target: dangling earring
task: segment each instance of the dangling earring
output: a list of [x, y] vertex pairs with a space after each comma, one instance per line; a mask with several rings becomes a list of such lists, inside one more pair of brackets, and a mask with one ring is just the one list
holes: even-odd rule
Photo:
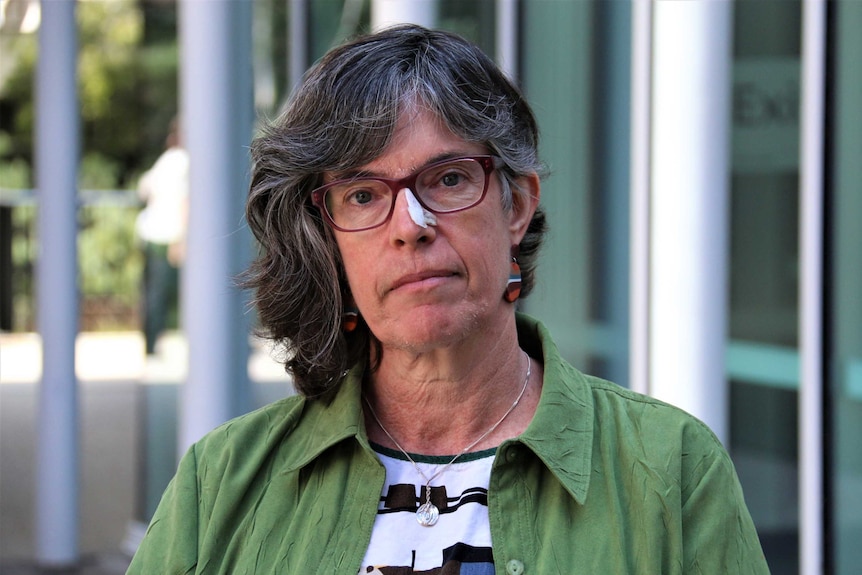
[[518, 251], [518, 247], [516, 246], [512, 248], [511, 266], [510, 275], [507, 284], [506, 290], [503, 297], [506, 302], [513, 303], [518, 300], [521, 291], [522, 283], [522, 279], [521, 270], [516, 258]]
[[342, 329], [345, 333], [349, 333], [353, 331], [357, 328], [359, 319], [359, 311], [352, 296], [353, 295], [346, 295], [344, 302], [344, 309], [342, 315]]

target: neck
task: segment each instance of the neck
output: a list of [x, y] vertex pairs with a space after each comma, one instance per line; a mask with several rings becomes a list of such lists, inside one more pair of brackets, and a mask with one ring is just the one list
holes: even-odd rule
[[[448, 354], [437, 351], [430, 357], [426, 354], [405, 357], [402, 353], [387, 349], [383, 353], [380, 366], [366, 386], [366, 399], [379, 421], [366, 412], [366, 426], [371, 440], [389, 447], [429, 455], [454, 455], [468, 447], [472, 451], [497, 446], [502, 440], [520, 434], [529, 423], [538, 401], [542, 367], [535, 360], [528, 379], [528, 357], [518, 346], [516, 338], [505, 350], [495, 346], [480, 354], [464, 353], [464, 346], [460, 346], [458, 352]], [[482, 436], [505, 415], [503, 421], [489, 433]], [[516, 407], [511, 407], [523, 390], [523, 395]]]

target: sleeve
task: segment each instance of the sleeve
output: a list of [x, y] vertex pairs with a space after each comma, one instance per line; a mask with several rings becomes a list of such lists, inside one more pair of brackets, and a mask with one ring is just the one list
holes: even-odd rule
[[741, 486], [729, 455], [710, 432], [711, 446], [703, 456], [698, 456], [692, 451], [683, 454], [684, 463], [682, 516], [683, 526], [683, 572], [687, 574], [724, 574], [769, 575], [769, 570], [752, 519], [745, 503]]
[[196, 455], [194, 445], [180, 461], [177, 472], [166, 489], [141, 543], [127, 571], [127, 575], [142, 574], [151, 574], [178, 575], [195, 572], [197, 564], [199, 520], [199, 496]]

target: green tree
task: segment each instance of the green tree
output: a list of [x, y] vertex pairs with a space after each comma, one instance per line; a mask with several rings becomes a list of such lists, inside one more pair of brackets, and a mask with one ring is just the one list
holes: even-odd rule
[[[81, 119], [82, 155], [79, 173], [79, 188], [87, 190], [133, 189], [140, 174], [147, 169], [162, 150], [170, 121], [177, 113], [177, 69], [176, 4], [116, 0], [109, 2], [79, 2], [76, 8], [78, 27], [78, 95]], [[118, 202], [110, 198], [82, 208], [79, 214], [80, 285], [86, 327], [133, 327], [142, 265], [134, 234], [134, 222], [138, 207], [128, 203], [128, 195]], [[6, 32], [0, 33], [0, 161], [0, 188], [25, 189], [33, 186], [34, 79], [37, 63], [38, 35]], [[32, 268], [36, 256], [35, 211], [30, 202], [23, 205], [6, 191], [3, 197], [16, 204], [11, 220], [13, 269], [1, 272], [12, 277], [17, 330], [32, 328]], [[98, 317], [93, 326], [86, 323], [93, 317]]]

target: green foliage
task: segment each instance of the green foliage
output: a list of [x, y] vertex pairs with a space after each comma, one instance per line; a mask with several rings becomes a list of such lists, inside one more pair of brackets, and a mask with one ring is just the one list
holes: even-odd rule
[[140, 15], [128, 1], [82, 3], [78, 7], [79, 37], [80, 46], [78, 60], [81, 115], [85, 122], [102, 118], [111, 114], [111, 109], [120, 103], [116, 95], [125, 95], [138, 79], [134, 73], [136, 65], [136, 47], [141, 36], [142, 24]]
[[120, 178], [121, 167], [117, 161], [99, 152], [90, 152], [85, 154], [80, 164], [78, 180], [79, 184], [79, 189], [87, 190], [110, 189], [117, 189]]
[[[135, 222], [139, 209], [137, 205], [128, 205], [105, 197], [101, 202], [82, 207], [79, 212], [78, 252], [79, 274], [79, 286], [82, 298], [83, 316], [83, 329], [127, 329], [136, 327], [133, 320], [137, 308], [140, 288], [142, 284], [143, 258], [135, 237]], [[115, 188], [119, 177], [120, 167], [116, 161], [97, 152], [91, 152], [82, 159], [79, 177], [80, 188], [86, 190]]]
[[[123, 310], [122, 317], [132, 315], [137, 305], [143, 268], [143, 260], [134, 233], [137, 209], [114, 205], [95, 205], [82, 208], [79, 213], [80, 228], [78, 237], [80, 288], [85, 301], [89, 299]], [[116, 318], [108, 318], [108, 322], [102, 321], [100, 325], [88, 327], [133, 327]]]
[[13, 330], [20, 331], [27, 331], [35, 328], [35, 309], [34, 292], [35, 288], [34, 263], [37, 258], [37, 244], [35, 237], [36, 207], [32, 205], [17, 206], [12, 211], [12, 240], [11, 251], [13, 270], [10, 278], [12, 283]]
[[3, 75], [0, 79], [0, 136], [8, 139], [9, 145], [0, 150], [0, 164], [7, 158], [23, 158], [31, 164], [33, 142], [34, 108], [33, 76], [36, 65], [38, 49], [36, 35], [24, 35], [20, 34], [12, 37], [6, 36], [0, 37], [0, 49], [4, 56]]
[[[150, 34], [160, 42], [144, 44], [146, 23], [140, 4], [133, 0], [113, 0], [109, 2], [78, 2], [76, 9], [78, 24], [78, 95], [84, 156], [94, 152], [118, 165], [117, 181], [108, 187], [128, 186], [162, 151], [170, 120], [177, 114], [177, 80], [176, 5], [171, 3], [148, 4], [147, 13], [156, 21], [161, 32]], [[37, 35], [14, 34], [0, 37], [0, 46], [4, 61], [0, 69], [0, 136], [9, 138], [12, 145], [0, 150], [0, 164], [19, 157], [32, 166], [34, 120], [34, 82], [38, 48]]]
[[140, 110], [146, 111], [145, 121], [141, 123], [138, 135], [142, 149], [136, 165], [127, 170], [124, 181], [127, 183], [135, 181], [137, 176], [151, 166], [158, 156], [164, 149], [165, 140], [171, 122], [176, 116], [178, 112], [177, 96], [178, 92], [178, 47], [176, 42], [142, 46], [138, 53], [139, 65], [142, 81], [136, 94]]
[[4, 162], [0, 162], [0, 188], [12, 190], [17, 189], [28, 189], [32, 187], [30, 166], [23, 158], [13, 158]]
[[[144, 19], [138, 4], [129, 0], [118, 0], [113, 2], [87, 2], [78, 4], [79, 40], [79, 92], [85, 152], [94, 152], [114, 161], [121, 168], [117, 180], [112, 186], [128, 185], [133, 175], [140, 173], [161, 149], [170, 118], [177, 110], [176, 76], [177, 72], [176, 49], [168, 49], [169, 58], [164, 58], [159, 66], [152, 66], [152, 58], [148, 58], [149, 47], [141, 45], [144, 35]], [[152, 132], [157, 132], [162, 135], [154, 138]]]
[[[78, 27], [78, 96], [81, 118], [82, 152], [78, 185], [83, 190], [129, 189], [162, 151], [170, 122], [177, 113], [177, 83], [176, 3], [141, 3], [135, 0], [114, 0], [102, 2], [78, 2], [76, 8]], [[111, 197], [99, 198], [79, 209], [79, 282], [82, 300], [82, 329], [137, 328], [136, 314], [144, 262], [133, 232], [138, 206], [129, 203], [128, 196], [118, 202]], [[0, 35], [0, 168], [0, 189], [27, 189], [33, 186], [34, 81], [38, 49], [37, 34]], [[14, 204], [12, 222], [13, 281], [15, 329], [33, 329], [34, 308], [33, 270], [37, 255], [37, 208], [18, 194], [4, 192], [2, 199]]]

